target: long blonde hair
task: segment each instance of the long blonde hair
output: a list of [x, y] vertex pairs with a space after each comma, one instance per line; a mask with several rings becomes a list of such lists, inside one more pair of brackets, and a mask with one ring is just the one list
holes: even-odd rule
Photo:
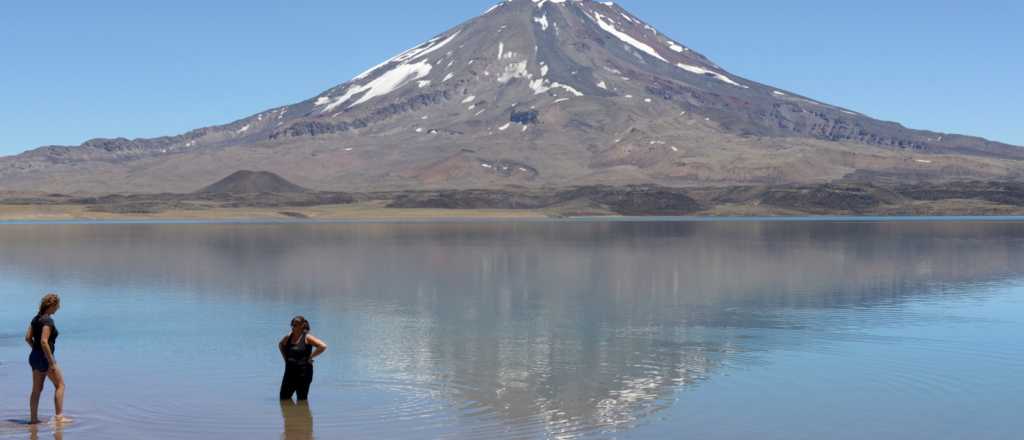
[[37, 316], [42, 316], [49, 310], [53, 307], [60, 304], [60, 298], [57, 294], [53, 293], [49, 293], [42, 298]]

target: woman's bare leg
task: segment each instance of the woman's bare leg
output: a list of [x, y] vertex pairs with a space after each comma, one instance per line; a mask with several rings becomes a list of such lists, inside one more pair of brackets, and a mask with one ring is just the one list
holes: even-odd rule
[[57, 368], [51, 368], [47, 375], [56, 388], [54, 401], [55, 409], [55, 420], [59, 422], [63, 420], [63, 405], [65, 389], [65, 385], [61, 371]]
[[45, 384], [46, 373], [39, 372], [33, 369], [32, 371], [33, 377], [33, 383], [30, 398], [30, 423], [33, 424], [39, 423], [38, 412], [39, 401]]

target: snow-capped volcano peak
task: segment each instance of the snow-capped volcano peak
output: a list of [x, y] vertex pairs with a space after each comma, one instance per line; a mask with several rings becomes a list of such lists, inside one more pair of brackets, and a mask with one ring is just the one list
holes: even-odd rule
[[[553, 91], [578, 97], [587, 95], [585, 89], [598, 96], [610, 96], [612, 92], [608, 85], [629, 80], [617, 66], [638, 64], [659, 70], [662, 75], [696, 76], [695, 81], [705, 81], [710, 78], [731, 86], [748, 88], [699, 55], [655, 30], [613, 3], [588, 1], [510, 0], [495, 5], [480, 17], [463, 24], [393, 57], [357, 76], [351, 81], [328, 91], [315, 100], [314, 104], [321, 113], [351, 110], [363, 104], [407, 91], [421, 93], [448, 87], [450, 81], [488, 81], [503, 85], [518, 80], [512, 87], [527, 87], [537, 96]], [[594, 64], [602, 64], [603, 73], [594, 73]], [[608, 59], [604, 61], [592, 58], [589, 51]]]
[[[352, 188], [487, 187], [511, 185], [572, 185], [582, 183], [660, 183], [674, 185], [816, 182], [908, 174], [917, 179], [945, 179], [950, 166], [961, 177], [1018, 176], [1017, 166], [991, 162], [990, 158], [1024, 159], [1022, 149], [981, 139], [912, 130], [756, 82], [730, 72], [679, 41], [653, 28], [618, 4], [585, 0], [504, 0], [478, 16], [437, 35], [308, 100], [266, 111], [230, 124], [200, 129], [178, 136], [146, 140], [102, 139], [88, 142], [80, 148], [45, 148], [0, 162], [0, 182], [16, 180], [42, 188], [49, 170], [67, 163], [131, 161], [178, 154], [200, 158], [186, 180], [216, 181], [225, 173], [212, 169], [205, 155], [224, 154], [223, 162], [251, 169], [271, 169], [290, 176], [308, 176], [296, 182], [311, 188]], [[141, 174], [134, 164], [103, 188], [131, 191], [139, 186], [131, 180]], [[94, 181], [83, 177], [81, 187], [93, 189]]]

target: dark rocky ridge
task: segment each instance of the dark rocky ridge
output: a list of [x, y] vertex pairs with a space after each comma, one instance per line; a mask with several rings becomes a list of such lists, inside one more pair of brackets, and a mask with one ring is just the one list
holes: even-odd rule
[[396, 195], [387, 207], [392, 208], [488, 209], [539, 209], [550, 208], [569, 203], [576, 202], [596, 208], [603, 208], [618, 214], [635, 216], [654, 215], [688, 215], [696, 213], [705, 208], [686, 194], [685, 190], [674, 188], [651, 186], [643, 186], [614, 187], [606, 186], [584, 187], [562, 190], [535, 191], [531, 192], [478, 190], [423, 192], [410, 192]]
[[[153, 214], [173, 210], [203, 211], [212, 208], [293, 208], [351, 204], [358, 201], [353, 194], [330, 192], [291, 192], [287, 193], [244, 193], [134, 194], [112, 195], [97, 197], [68, 197], [57, 199], [50, 198], [48, 204], [39, 198], [34, 199], [32, 204], [66, 205], [83, 205], [96, 212], [102, 212], [128, 214]], [[1, 199], [0, 204], [21, 205], [21, 199]]]
[[943, 186], [925, 185], [921, 184], [901, 186], [894, 189], [898, 194], [915, 200], [934, 201], [955, 199], [960, 200], [978, 199], [1000, 204], [1024, 207], [1024, 183], [1018, 182], [978, 182], [961, 182], [951, 185]]
[[90, 211], [128, 215], [148, 215], [171, 211], [203, 211], [215, 208], [251, 208], [282, 209], [281, 215], [290, 218], [307, 218], [299, 209], [322, 206], [361, 203], [394, 209], [531, 210], [544, 212], [551, 216], [606, 215], [650, 216], [769, 215], [1024, 215], [1024, 184], [972, 181], [941, 184], [890, 186], [839, 184], [776, 186], [744, 186], [684, 189], [652, 185], [614, 186], [587, 186], [562, 189], [555, 188], [492, 190], [452, 190], [351, 193], [331, 192], [241, 193], [133, 194], [96, 197], [77, 197], [59, 194], [0, 194], [0, 205], [86, 206]]

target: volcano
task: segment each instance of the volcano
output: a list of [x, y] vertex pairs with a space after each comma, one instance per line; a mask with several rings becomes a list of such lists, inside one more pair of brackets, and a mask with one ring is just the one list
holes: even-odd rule
[[215, 183], [200, 190], [200, 194], [227, 194], [294, 193], [303, 193], [309, 190], [300, 187], [273, 173], [256, 171], [243, 170], [234, 173]]
[[0, 190], [113, 193], [193, 192], [199, 182], [212, 182], [236, 170], [258, 169], [289, 176], [301, 187], [330, 191], [543, 187], [652, 184], [679, 187], [865, 182], [914, 183], [960, 180], [1016, 181], [1022, 179], [1023, 148], [969, 136], [914, 130], [733, 74], [693, 49], [656, 30], [615, 3], [584, 0], [509, 0], [372, 68], [350, 80], [299, 103], [271, 109], [225, 125], [202, 128], [176, 136], [147, 139], [95, 139], [76, 147], [48, 146], [0, 160]]

